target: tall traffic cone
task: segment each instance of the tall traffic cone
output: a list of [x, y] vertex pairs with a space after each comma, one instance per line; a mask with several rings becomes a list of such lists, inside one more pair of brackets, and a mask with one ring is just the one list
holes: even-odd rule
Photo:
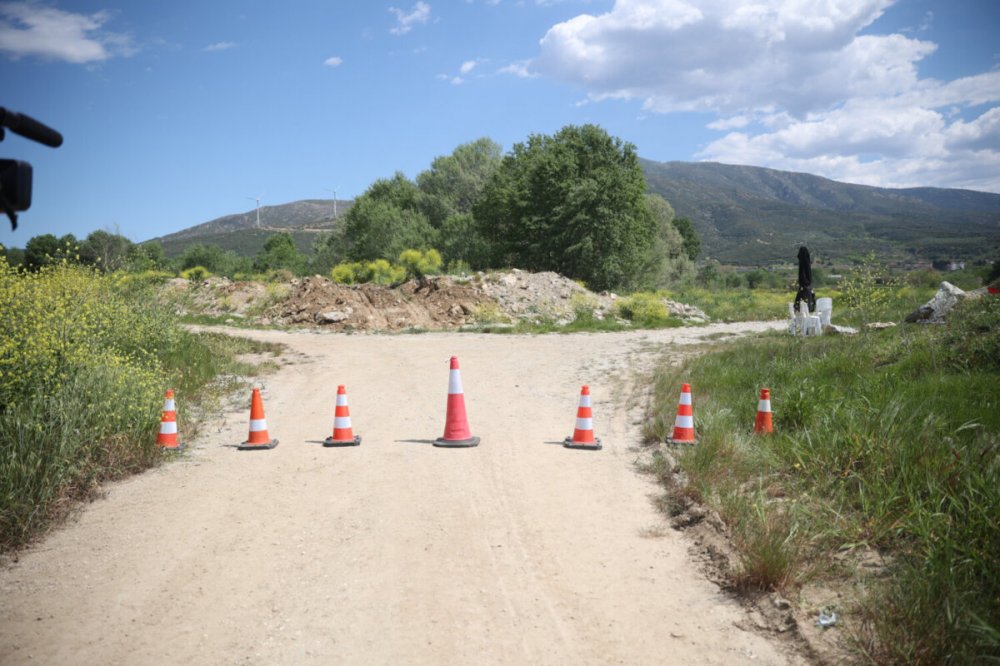
[[361, 437], [353, 435], [349, 409], [345, 386], [339, 384], [337, 393], [333, 434], [324, 441], [324, 446], [329, 447], [355, 446], [361, 444]]
[[261, 396], [259, 388], [253, 388], [252, 393], [249, 432], [248, 439], [236, 448], [240, 450], [249, 450], [272, 449], [278, 444], [278, 440], [269, 437]]
[[433, 442], [434, 446], [443, 447], [474, 447], [479, 445], [481, 438], [472, 436], [468, 423], [458, 360], [454, 355], [450, 360], [449, 386], [445, 429], [442, 437], [437, 439]]
[[769, 389], [761, 388], [757, 412], [755, 421], [754, 432], [768, 434], [773, 432], [772, 423], [772, 414]]
[[671, 441], [675, 444], [695, 444], [695, 436], [692, 401], [690, 384], [684, 383], [682, 387], [677, 412], [673, 434]]
[[589, 386], [583, 385], [581, 391], [579, 406], [577, 412], [576, 425], [572, 437], [566, 437], [564, 444], [565, 448], [592, 450], [600, 450], [602, 446], [600, 438], [595, 438], [593, 430], [591, 400]]
[[185, 446], [178, 442], [177, 416], [173, 389], [168, 389], [165, 394], [164, 403], [159, 431], [156, 441], [156, 445], [166, 450], [181, 451]]

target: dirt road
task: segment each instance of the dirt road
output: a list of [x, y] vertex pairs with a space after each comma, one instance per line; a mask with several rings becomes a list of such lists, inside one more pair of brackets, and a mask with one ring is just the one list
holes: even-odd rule
[[[613, 334], [522, 336], [443, 334], [395, 336], [269, 332], [239, 333], [289, 345], [288, 364], [263, 382], [268, 432], [281, 443], [272, 451], [239, 452], [232, 447], [247, 438], [247, 405], [208, 427], [183, 459], [109, 488], [108, 497], [85, 507], [75, 519], [0, 571], [0, 664], [802, 664], [763, 637], [736, 628], [744, 611], [700, 576], [683, 540], [651, 505], [655, 484], [636, 472], [638, 433], [634, 373], [648, 369], [659, 354], [719, 333], [777, 327], [776, 323]], [[450, 355], [459, 356], [471, 431], [483, 439], [476, 449], [439, 449], [429, 443], [443, 432]], [[605, 441], [600, 452], [567, 450], [558, 443], [573, 431], [580, 386], [587, 382], [593, 393], [595, 433]], [[336, 385], [346, 383], [354, 431], [364, 438], [360, 448], [323, 448], [319, 442], [331, 434]], [[183, 437], [184, 396], [177, 396]]]

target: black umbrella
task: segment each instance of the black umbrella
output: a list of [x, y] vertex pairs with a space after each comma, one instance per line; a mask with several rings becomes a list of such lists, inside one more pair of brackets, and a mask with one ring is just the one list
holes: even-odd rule
[[804, 246], [800, 246], [798, 253], [798, 290], [795, 300], [795, 306], [798, 310], [799, 304], [803, 299], [807, 302], [810, 311], [815, 311], [816, 305], [816, 298], [811, 286], [812, 281], [811, 258], [808, 249]]
[[798, 253], [798, 285], [800, 290], [811, 288], [812, 277], [811, 266], [811, 258], [808, 249], [804, 246], [800, 246]]

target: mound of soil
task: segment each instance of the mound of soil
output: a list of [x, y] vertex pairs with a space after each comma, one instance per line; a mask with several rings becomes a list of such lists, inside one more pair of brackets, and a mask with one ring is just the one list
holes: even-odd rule
[[439, 277], [407, 282], [395, 288], [372, 284], [341, 285], [319, 275], [298, 281], [287, 298], [266, 312], [272, 323], [285, 324], [319, 325], [337, 330], [395, 330], [411, 328], [438, 329], [454, 328], [474, 322], [477, 310], [484, 304], [491, 303], [489, 297], [469, 283], [463, 284], [450, 277]]
[[[515, 269], [504, 273], [479, 273], [470, 277], [437, 276], [390, 286], [372, 284], [344, 285], [318, 275], [285, 283], [264, 284], [213, 277], [199, 283], [177, 278], [166, 283], [162, 296], [183, 312], [243, 318], [265, 324], [316, 326], [342, 331], [400, 330], [414, 328], [433, 330], [452, 329], [475, 324], [511, 324], [518, 321], [570, 323], [581, 310], [590, 310], [597, 319], [614, 316], [615, 294], [592, 292], [570, 279], [553, 272], [531, 273]], [[670, 314], [686, 321], [703, 322], [709, 319], [698, 309], [664, 299]]]

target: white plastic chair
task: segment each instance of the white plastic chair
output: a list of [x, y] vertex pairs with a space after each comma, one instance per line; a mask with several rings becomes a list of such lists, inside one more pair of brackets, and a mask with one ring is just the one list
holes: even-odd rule
[[794, 303], [789, 302], [789, 316], [788, 329], [790, 334], [797, 335], [799, 328], [799, 322], [797, 314], [795, 310]]
[[831, 325], [832, 313], [832, 298], [825, 297], [823, 298], [818, 298], [816, 302], [816, 314], [819, 315], [821, 322], [821, 326], [824, 327]]
[[820, 315], [810, 314], [808, 303], [804, 300], [800, 302], [800, 313], [798, 319], [799, 330], [803, 336], [818, 335], [822, 335], [822, 328]]

